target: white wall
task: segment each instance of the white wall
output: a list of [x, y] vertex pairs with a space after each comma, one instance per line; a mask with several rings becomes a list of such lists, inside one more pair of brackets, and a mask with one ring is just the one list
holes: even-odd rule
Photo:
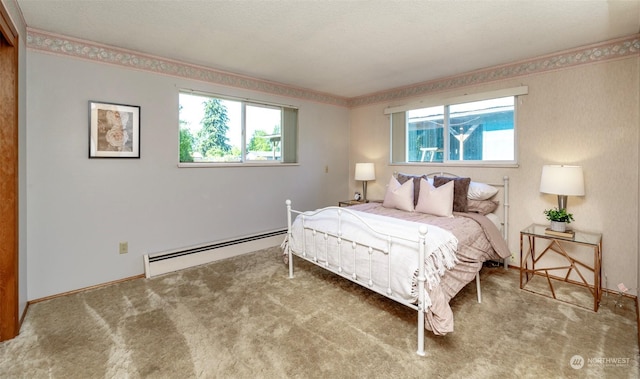
[[[231, 88], [38, 52], [29, 50], [27, 58], [27, 160], [28, 298], [35, 299], [143, 273], [142, 254], [286, 228], [285, 199], [290, 198], [297, 209], [309, 209], [336, 204], [348, 191], [349, 110], [345, 108]], [[178, 168], [178, 92], [181, 87], [299, 106], [299, 165], [286, 167]], [[88, 159], [88, 100], [111, 102], [141, 106], [141, 159]], [[119, 241], [129, 241], [129, 254], [118, 255]]]
[[353, 180], [353, 163], [361, 161], [376, 162], [377, 180], [369, 183], [368, 194], [369, 199], [383, 198], [386, 184], [394, 171], [413, 173], [425, 173], [443, 170], [471, 177], [476, 180], [499, 183], [504, 174], [510, 177], [511, 226], [509, 236], [509, 247], [519, 258], [519, 231], [532, 223], [547, 223], [542, 211], [557, 205], [556, 197], [539, 193], [539, 182], [542, 165], [556, 163], [583, 165], [585, 177], [586, 197], [569, 197], [568, 206], [576, 221], [572, 225], [575, 229], [603, 233], [603, 279], [608, 278], [606, 285], [611, 289], [621, 282], [632, 288], [638, 281], [638, 237], [639, 199], [638, 174], [640, 110], [638, 106], [640, 94], [638, 55], [624, 59], [585, 65], [472, 87], [467, 87], [431, 96], [453, 97], [464, 94], [525, 85], [529, 85], [529, 94], [522, 97], [517, 111], [518, 155], [519, 168], [484, 168], [389, 165], [389, 118], [383, 114], [384, 108], [412, 102], [419, 99], [405, 99], [392, 103], [382, 103], [359, 107], [351, 111], [350, 193], [361, 186]]

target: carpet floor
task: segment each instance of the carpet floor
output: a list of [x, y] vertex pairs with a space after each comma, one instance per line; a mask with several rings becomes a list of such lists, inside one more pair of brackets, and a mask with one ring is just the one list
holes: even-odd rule
[[[598, 313], [520, 290], [518, 271], [486, 267], [482, 271], [483, 303], [477, 304], [474, 283], [464, 288], [451, 302], [455, 319], [455, 332], [445, 336], [426, 335], [427, 357], [416, 355], [416, 316], [414, 311], [303, 261], [297, 259], [295, 277], [290, 280], [277, 247], [150, 279], [138, 279], [36, 303], [30, 306], [19, 337], [0, 344], [0, 378], [382, 378], [638, 378], [638, 335], [634, 299], [604, 296]], [[622, 308], [615, 303], [622, 300]]]

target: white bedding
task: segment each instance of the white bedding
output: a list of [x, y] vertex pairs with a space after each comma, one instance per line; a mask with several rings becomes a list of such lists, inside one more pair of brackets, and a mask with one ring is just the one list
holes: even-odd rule
[[[299, 255], [305, 254], [312, 259], [316, 258], [322, 264], [328, 264], [336, 268], [341, 266], [344, 273], [352, 274], [354, 270], [352, 243], [345, 240], [356, 242], [356, 275], [369, 281], [369, 247], [373, 247], [371, 273], [373, 283], [382, 288], [390, 288], [395, 295], [414, 304], [417, 300], [416, 282], [418, 266], [418, 247], [419, 227], [424, 224], [377, 215], [369, 213], [343, 209], [335, 207], [329, 207], [317, 212], [306, 212], [298, 216], [292, 226], [292, 232], [289, 245], [293, 252]], [[444, 272], [456, 264], [457, 239], [452, 233], [436, 226], [427, 225], [425, 257], [426, 283], [428, 288], [436, 287]], [[390, 286], [387, 268], [387, 256], [383, 252], [388, 250], [388, 235], [394, 236], [390, 251], [391, 265]], [[431, 302], [425, 293], [425, 306], [429, 306]], [[338, 213], [341, 214], [340, 230], [338, 230]], [[336, 249], [339, 242], [337, 236], [341, 236], [340, 249]], [[371, 228], [362, 228], [363, 221]], [[312, 229], [317, 231], [314, 238]]]

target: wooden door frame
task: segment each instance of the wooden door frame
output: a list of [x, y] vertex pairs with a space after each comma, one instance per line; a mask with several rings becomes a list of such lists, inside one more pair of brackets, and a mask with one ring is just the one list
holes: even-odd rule
[[19, 312], [18, 266], [19, 256], [19, 235], [18, 231], [19, 207], [18, 196], [19, 192], [18, 171], [18, 118], [19, 110], [18, 105], [19, 79], [18, 72], [19, 36], [3, 3], [0, 1], [0, 78], [2, 82], [0, 89], [0, 341], [11, 339], [18, 335], [20, 327]]

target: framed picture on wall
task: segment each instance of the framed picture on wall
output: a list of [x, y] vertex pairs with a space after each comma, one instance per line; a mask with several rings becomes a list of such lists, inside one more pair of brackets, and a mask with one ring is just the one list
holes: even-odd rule
[[127, 105], [103, 102], [89, 101], [89, 158], [140, 158], [140, 106]]

